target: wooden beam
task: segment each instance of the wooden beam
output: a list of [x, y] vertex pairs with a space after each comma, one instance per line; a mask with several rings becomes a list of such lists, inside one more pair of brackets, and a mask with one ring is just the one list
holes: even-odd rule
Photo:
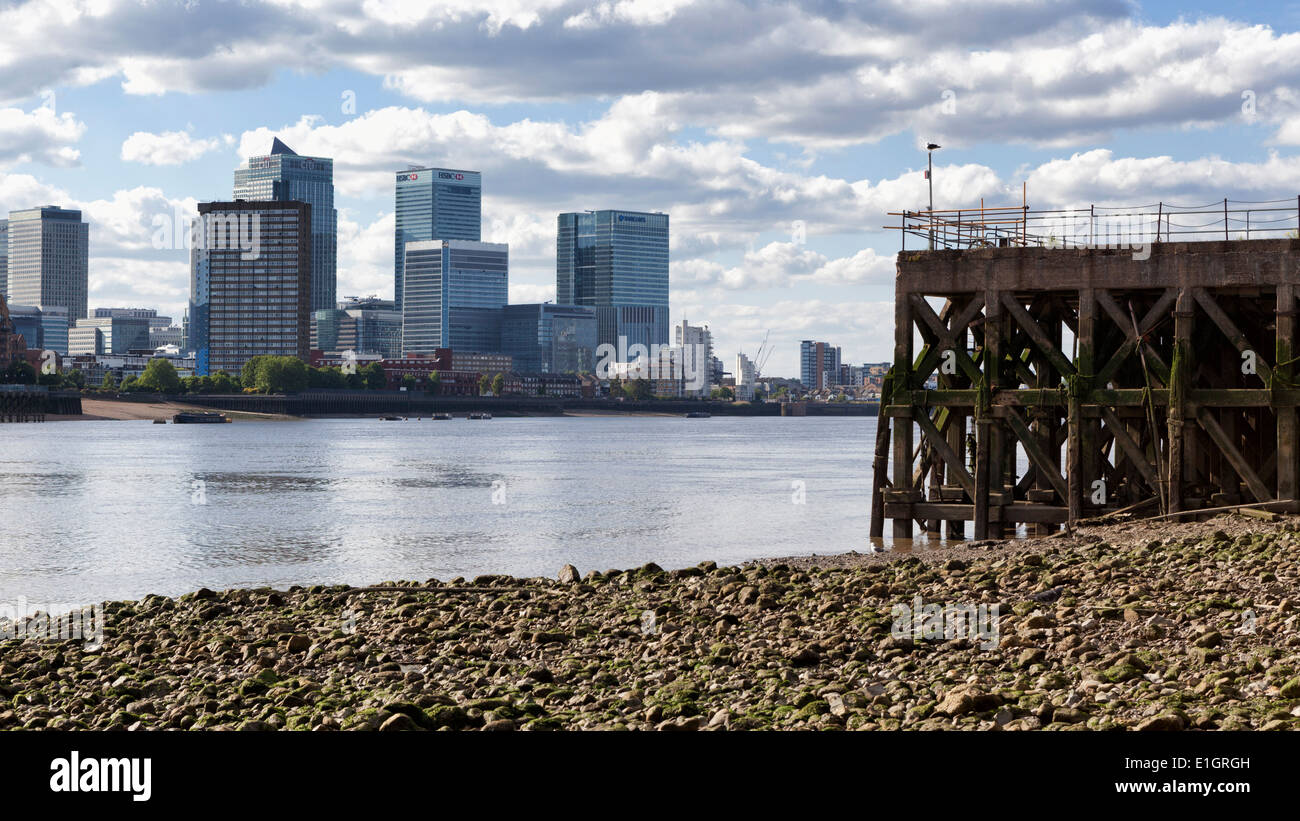
[[1271, 383], [1271, 368], [1265, 361], [1261, 353], [1244, 335], [1222, 309], [1212, 295], [1203, 288], [1194, 288], [1193, 294], [1208, 316], [1240, 352], [1253, 351], [1256, 359], [1256, 376], [1262, 380], [1266, 387]]
[[1006, 407], [1004, 416], [1012, 431], [1020, 441], [1032, 465], [1045, 476], [1062, 499], [1068, 498], [1068, 489], [1066, 481], [1060, 474], [1055, 464], [1041, 447], [1037, 439], [1030, 431], [1024, 420], [1014, 408]]
[[1068, 376], [1075, 373], [1073, 366], [1053, 343], [1048, 338], [1036, 321], [1019, 302], [1011, 292], [1003, 293], [1001, 302], [1011, 316], [1021, 327], [1044, 356], [1060, 374]]
[[1158, 477], [1150, 463], [1146, 454], [1139, 444], [1132, 439], [1123, 422], [1109, 407], [1102, 405], [1100, 409], [1109, 431], [1118, 445], [1137, 468], [1152, 491], [1158, 491]]
[[1202, 407], [1196, 410], [1197, 420], [1219, 449], [1226, 460], [1246, 484], [1258, 501], [1262, 502], [1271, 501], [1273, 497], [1266, 486], [1212, 415]]
[[920, 414], [915, 417], [923, 435], [946, 465], [950, 473], [954, 475], [971, 498], [975, 498], [975, 486], [973, 477], [966, 470], [959, 455], [955, 454], [950, 445], [929, 418], [927, 414]]

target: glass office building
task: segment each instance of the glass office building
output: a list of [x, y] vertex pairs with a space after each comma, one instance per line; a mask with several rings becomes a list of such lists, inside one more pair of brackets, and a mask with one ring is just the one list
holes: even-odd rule
[[311, 205], [312, 278], [311, 289], [313, 311], [335, 308], [337, 281], [337, 212], [334, 206], [333, 159], [298, 155], [276, 137], [269, 155], [251, 157], [234, 172], [234, 199], [254, 201], [300, 201]]
[[314, 312], [312, 322], [312, 349], [335, 353], [351, 350], [358, 354], [377, 354], [389, 359], [401, 357], [402, 315], [395, 310], [393, 301], [374, 298], [354, 299], [339, 303], [337, 309]]
[[83, 221], [81, 211], [48, 206], [10, 212], [8, 221], [7, 300], [16, 304], [66, 307], [70, 320], [87, 317], [88, 265], [88, 224]]
[[66, 308], [53, 306], [29, 306], [10, 304], [8, 308], [15, 332], [23, 335], [26, 347], [30, 350], [52, 350], [62, 355], [69, 355], [69, 330], [68, 313]]
[[511, 356], [516, 371], [523, 373], [574, 373], [595, 371], [594, 357], [597, 344], [596, 312], [594, 308], [542, 303], [506, 305], [502, 310], [501, 331], [501, 352]]
[[557, 303], [596, 308], [599, 344], [618, 345], [620, 336], [626, 339], [626, 345], [667, 345], [669, 341], [669, 220], [668, 214], [612, 210], [560, 213], [557, 225]]
[[124, 355], [132, 351], [151, 349], [150, 330], [150, 318], [143, 316], [116, 315], [98, 316], [78, 319], [68, 331], [69, 346], [68, 353], [73, 354]]
[[439, 168], [412, 168], [396, 174], [395, 191], [395, 241], [394, 264], [395, 300], [398, 311], [402, 310], [404, 302], [404, 256], [407, 243], [437, 240], [466, 240], [476, 242], [481, 241], [481, 176], [479, 172]]
[[[299, 201], [265, 202], [239, 202], [199, 203], [195, 246], [191, 252], [191, 295], [188, 313], [188, 345], [195, 353], [195, 374], [202, 376], [222, 370], [235, 375], [253, 355], [295, 356], [305, 361], [309, 360], [312, 238], [309, 204]], [[250, 246], [244, 246], [243, 239], [251, 240]]]
[[498, 352], [501, 344], [501, 309], [508, 301], [508, 244], [441, 239], [407, 243], [404, 264], [407, 281], [407, 294], [402, 306], [402, 352], [432, 354], [437, 348], [449, 348], [458, 352]]

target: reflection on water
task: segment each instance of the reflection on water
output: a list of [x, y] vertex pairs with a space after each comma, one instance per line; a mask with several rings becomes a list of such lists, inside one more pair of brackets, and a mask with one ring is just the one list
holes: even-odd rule
[[566, 562], [586, 570], [633, 567], [649, 561], [673, 568], [709, 559], [729, 564], [762, 557], [868, 550], [870, 459], [875, 433], [875, 418], [715, 418], [704, 422], [672, 417], [497, 419], [487, 423], [343, 420], [192, 426], [107, 421], [5, 426], [0, 443], [0, 604], [21, 598], [53, 607], [210, 587], [336, 583], [364, 584], [387, 580], [469, 577], [483, 573], [552, 576]]

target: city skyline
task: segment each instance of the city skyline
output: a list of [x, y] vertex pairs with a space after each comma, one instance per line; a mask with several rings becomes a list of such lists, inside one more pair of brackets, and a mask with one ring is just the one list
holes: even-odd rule
[[[900, 248], [885, 212], [925, 206], [925, 144], [935, 141], [934, 193], [939, 206], [1018, 205], [1024, 180], [1032, 207], [1270, 199], [1289, 194], [1300, 182], [1300, 113], [1289, 90], [1300, 76], [1295, 13], [1267, 4], [1223, 12], [1195, 4], [964, 4], [961, 26], [941, 14], [899, 6], [881, 14], [796, 3], [756, 16], [745, 30], [723, 27], [731, 5], [720, 2], [675, 4], [654, 14], [600, 13], [574, 2], [509, 10], [474, 4], [454, 12], [412, 9], [395, 19], [347, 3], [295, 18], [273, 4], [153, 6], [106, 7], [102, 15], [43, 21], [24, 5], [10, 12], [36, 45], [61, 55], [48, 71], [19, 71], [19, 50], [1, 88], [0, 211], [55, 203], [81, 210], [92, 227], [90, 298], [96, 304], [147, 304], [178, 317], [188, 296], [187, 255], [151, 244], [155, 219], [230, 196], [230, 170], [279, 139], [305, 155], [333, 158], [339, 227], [339, 293], [393, 297], [393, 176], [409, 164], [476, 169], [486, 175], [482, 239], [512, 246], [512, 303], [554, 299], [554, 215], [587, 208], [660, 210], [673, 214], [671, 319], [707, 318], [724, 353], [753, 352], [772, 329], [771, 374], [797, 375], [800, 338], [835, 339], [855, 361], [890, 359], [893, 256]], [[309, 66], [278, 45], [287, 31], [317, 56]], [[168, 45], [199, 26], [211, 34], [193, 48], [174, 52]], [[568, 53], [592, 60], [581, 73], [565, 70]], [[439, 68], [426, 65], [431, 48], [441, 55]], [[94, 38], [103, 29], [115, 32], [112, 44]]]

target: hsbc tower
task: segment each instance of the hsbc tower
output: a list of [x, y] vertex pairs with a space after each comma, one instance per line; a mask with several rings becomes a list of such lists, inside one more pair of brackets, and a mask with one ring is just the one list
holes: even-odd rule
[[395, 175], [395, 227], [394, 272], [396, 309], [401, 311], [403, 303], [404, 260], [406, 242], [441, 240], [458, 240], [481, 241], [481, 176], [479, 172], [441, 168], [410, 168]]

